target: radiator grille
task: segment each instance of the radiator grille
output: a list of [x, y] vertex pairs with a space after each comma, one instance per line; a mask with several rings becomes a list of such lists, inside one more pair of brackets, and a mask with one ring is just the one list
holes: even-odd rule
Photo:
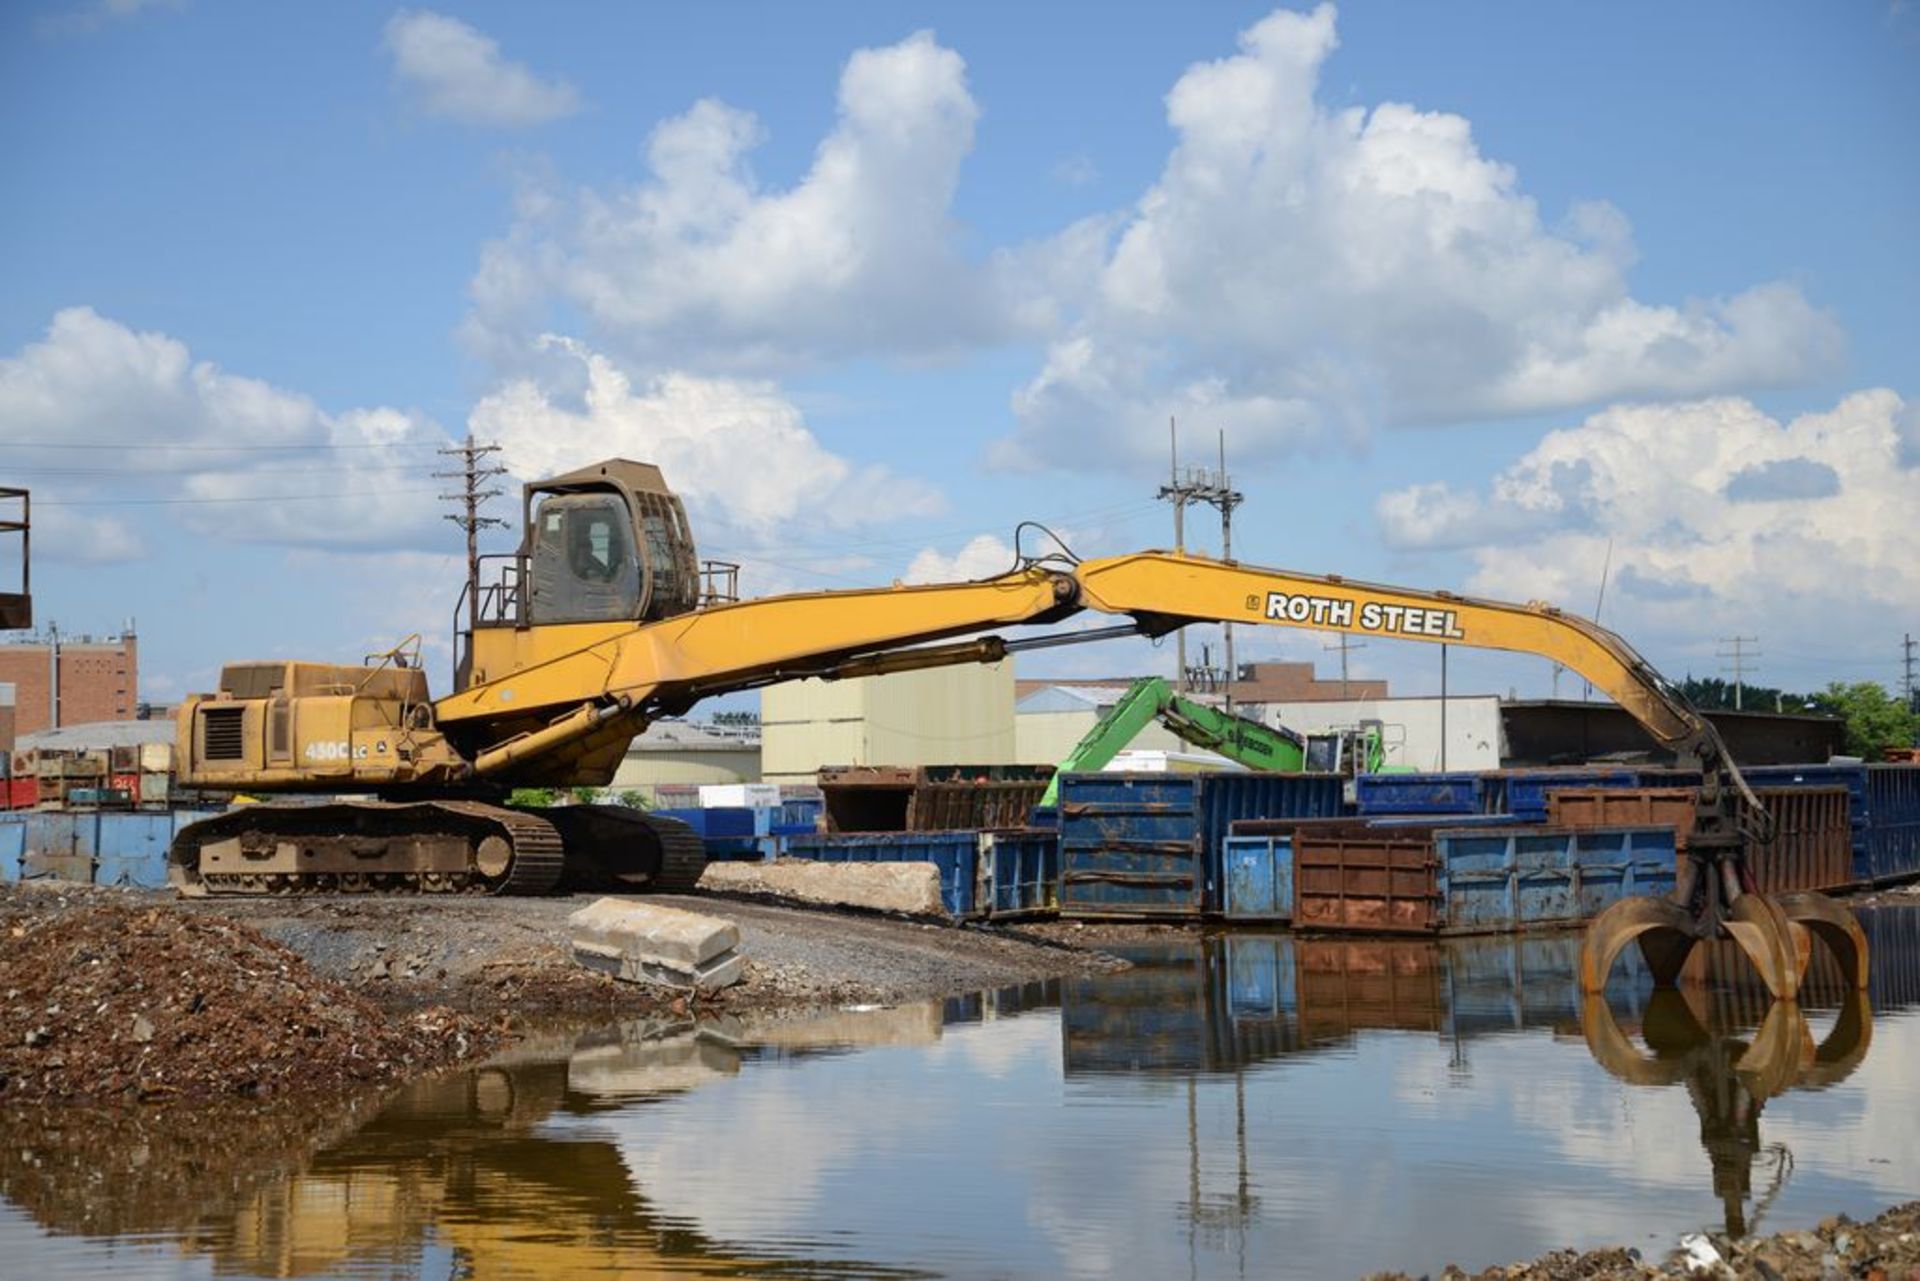
[[245, 711], [243, 707], [202, 708], [203, 756], [208, 760], [240, 760], [244, 758], [243, 739], [243, 723]]

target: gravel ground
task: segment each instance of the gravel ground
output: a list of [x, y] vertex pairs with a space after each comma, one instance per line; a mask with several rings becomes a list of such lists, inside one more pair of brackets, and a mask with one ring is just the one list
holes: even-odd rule
[[[500, 1020], [560, 1015], [677, 1012], [672, 993], [614, 981], [576, 966], [566, 947], [566, 918], [593, 896], [518, 898], [395, 896], [179, 900], [169, 893], [33, 882], [0, 886], [0, 927], [113, 905], [155, 909], [192, 918], [243, 923], [298, 955], [314, 972], [390, 1009], [414, 1010], [441, 1005]], [[853, 911], [798, 907], [741, 897], [698, 894], [648, 897], [644, 901], [714, 915], [736, 922], [749, 964], [745, 981], [702, 1002], [703, 1008], [744, 1011], [849, 1003], [892, 1003], [1112, 968], [1119, 964], [1098, 950], [1110, 936], [1099, 929], [953, 927]]]
[[[1719, 1233], [1691, 1238], [1664, 1261], [1644, 1260], [1638, 1251], [1616, 1247], [1586, 1252], [1558, 1251], [1531, 1261], [1469, 1273], [1449, 1265], [1437, 1274], [1439, 1281], [1606, 1281], [1651, 1278], [1731, 1278], [1741, 1281], [1859, 1278], [1869, 1281], [1920, 1281], [1920, 1201], [1890, 1208], [1869, 1223], [1855, 1223], [1842, 1214], [1824, 1221], [1813, 1230], [1784, 1232], [1765, 1237], [1731, 1240]], [[1412, 1281], [1404, 1273], [1377, 1275], [1369, 1281]]]

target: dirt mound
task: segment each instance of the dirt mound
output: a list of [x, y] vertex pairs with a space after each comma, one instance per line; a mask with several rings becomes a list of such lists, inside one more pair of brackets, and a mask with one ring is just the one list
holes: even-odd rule
[[459, 1061], [489, 1046], [494, 1038], [484, 1024], [442, 1008], [400, 1017], [388, 1014], [347, 987], [316, 975], [298, 955], [244, 925], [159, 907], [137, 909], [99, 903], [36, 922], [15, 919], [0, 937], [0, 1102], [45, 1099], [87, 1100], [276, 1095], [292, 1090], [322, 1090], [358, 1082], [396, 1079]]

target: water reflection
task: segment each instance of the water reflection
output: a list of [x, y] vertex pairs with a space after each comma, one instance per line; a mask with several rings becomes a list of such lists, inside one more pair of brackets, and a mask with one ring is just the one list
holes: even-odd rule
[[[1725, 1232], [1743, 1237], [1774, 1200], [1792, 1169], [1793, 1154], [1783, 1143], [1763, 1147], [1758, 1126], [1763, 1103], [1792, 1088], [1824, 1088], [1847, 1079], [1865, 1058], [1872, 1039], [1873, 1017], [1866, 992], [1847, 991], [1829, 1035], [1816, 1046], [1806, 1012], [1798, 1002], [1771, 1002], [1757, 1031], [1747, 1035], [1724, 1024], [1724, 1009], [1699, 990], [1654, 992], [1640, 1024], [1647, 1051], [1636, 1046], [1606, 1001], [1585, 1000], [1582, 1013], [1586, 1041], [1596, 1061], [1618, 1079], [1640, 1086], [1684, 1085], [1700, 1118], [1700, 1138], [1711, 1164], [1714, 1190], [1723, 1206]], [[1763, 1155], [1771, 1166], [1770, 1190], [1754, 1201], [1751, 1173]], [[1746, 1208], [1755, 1201], [1751, 1220]]]
[[[206, 1258], [217, 1273], [267, 1277], [390, 1276], [446, 1275], [483, 1278], [759, 1274], [898, 1277], [924, 1274], [835, 1255], [798, 1260], [717, 1245], [693, 1226], [656, 1212], [613, 1142], [551, 1132], [555, 1116], [646, 1106], [737, 1074], [747, 1055], [796, 1056], [863, 1043], [922, 1044], [939, 1033], [937, 1005], [748, 1024], [732, 1020], [695, 1024], [628, 1023], [589, 1034], [538, 1039], [481, 1069], [412, 1084], [384, 1098], [316, 1108], [310, 1103], [132, 1114], [46, 1109], [8, 1114], [0, 1154], [0, 1194], [56, 1234], [170, 1236], [185, 1253]], [[75, 1273], [92, 1272], [97, 1259], [71, 1257]]]
[[1761, 1218], [1871, 1209], [1920, 1183], [1920, 1096], [1906, 1066], [1920, 1042], [1920, 911], [1862, 913], [1875, 949], [1874, 985], [1863, 1000], [1813, 982], [1801, 1007], [1767, 1002], [1742, 965], [1685, 994], [1653, 993], [1645, 975], [1622, 964], [1603, 1000], [1582, 1005], [1577, 937], [1369, 943], [1236, 933], [1129, 947], [1130, 970], [918, 1004], [771, 1020], [625, 1024], [533, 1042], [483, 1068], [328, 1110], [279, 1105], [132, 1114], [46, 1111], [0, 1116], [0, 1255], [44, 1277], [162, 1270], [127, 1265], [127, 1248], [175, 1252], [169, 1275], [470, 1277], [785, 1274], [851, 1276], [1060, 1274], [1327, 1275], [1503, 1262], [1567, 1244], [1660, 1238], [1709, 1225], [1744, 1231]]

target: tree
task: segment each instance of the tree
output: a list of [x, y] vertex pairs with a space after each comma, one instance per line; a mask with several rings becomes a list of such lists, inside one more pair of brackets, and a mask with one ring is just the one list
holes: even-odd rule
[[645, 793], [637, 789], [627, 789], [619, 792], [615, 798], [618, 804], [629, 809], [644, 810], [650, 808], [648, 800]]
[[[1712, 677], [1696, 678], [1690, 675], [1678, 683], [1681, 692], [1694, 707], [1704, 710], [1734, 710], [1736, 704], [1734, 687], [1731, 682]], [[1808, 697], [1770, 687], [1748, 684], [1743, 685], [1739, 702], [1743, 710], [1765, 712], [1782, 711], [1792, 713], [1804, 711], [1809, 701]]]
[[1848, 753], [1869, 760], [1879, 760], [1888, 746], [1910, 746], [1920, 743], [1920, 716], [1893, 696], [1878, 682], [1833, 683], [1813, 699], [1821, 711], [1844, 718]]
[[556, 799], [556, 792], [550, 788], [517, 788], [512, 790], [508, 798], [508, 805], [523, 808], [542, 808], [552, 806]]

